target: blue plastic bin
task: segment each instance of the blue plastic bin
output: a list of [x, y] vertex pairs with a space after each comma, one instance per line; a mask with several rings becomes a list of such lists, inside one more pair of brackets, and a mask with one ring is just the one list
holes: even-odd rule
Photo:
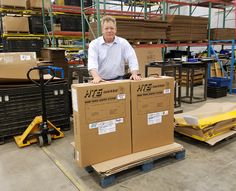
[[230, 79], [226, 78], [216, 77], [210, 77], [212, 78], [208, 78], [208, 86], [213, 87], [228, 87], [230, 84]]

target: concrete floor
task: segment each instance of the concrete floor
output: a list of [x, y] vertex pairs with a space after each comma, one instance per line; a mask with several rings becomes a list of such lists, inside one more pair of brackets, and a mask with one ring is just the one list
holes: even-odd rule
[[[174, 140], [183, 145], [186, 150], [186, 159], [180, 161], [172, 160], [167, 160], [162, 162], [151, 171], [147, 173], [143, 173], [138, 171], [132, 171], [127, 175], [120, 178], [117, 184], [104, 189], [110, 191], [189, 191], [236, 191], [236, 138], [224, 141], [212, 147], [194, 140], [177, 136]], [[95, 174], [88, 174], [85, 170], [78, 167], [73, 159], [74, 152], [71, 143], [73, 140], [73, 130], [65, 132], [65, 138], [54, 141], [51, 146], [40, 148], [35, 144], [20, 150], [12, 140], [0, 146], [0, 191], [17, 191], [21, 190], [28, 191], [74, 191], [78, 190], [85, 191], [96, 191], [103, 190], [99, 185]], [[220, 102], [229, 101], [236, 102], [236, 95], [232, 96], [228, 95], [227, 97], [218, 99], [208, 99], [208, 101]], [[198, 107], [206, 103], [205, 101], [197, 104], [183, 104], [184, 111], [188, 111]]]

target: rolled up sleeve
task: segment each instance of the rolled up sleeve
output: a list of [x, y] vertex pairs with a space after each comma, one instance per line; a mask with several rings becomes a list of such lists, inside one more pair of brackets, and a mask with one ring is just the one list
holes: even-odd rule
[[89, 71], [93, 69], [97, 71], [98, 71], [98, 53], [95, 41], [93, 41], [89, 44], [88, 55], [88, 71]]
[[134, 50], [131, 45], [127, 42], [125, 47], [126, 61], [128, 62], [129, 68], [131, 72], [137, 70], [139, 70], [139, 66], [136, 54]]

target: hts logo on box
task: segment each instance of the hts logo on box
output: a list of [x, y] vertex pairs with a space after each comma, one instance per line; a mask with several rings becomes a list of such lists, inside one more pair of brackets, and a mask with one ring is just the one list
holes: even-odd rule
[[96, 89], [92, 90], [87, 90], [85, 95], [84, 98], [94, 98], [101, 97], [103, 92], [103, 89]]
[[137, 90], [137, 92], [144, 92], [151, 91], [152, 87], [152, 84], [142, 84], [141, 86], [140, 84]]

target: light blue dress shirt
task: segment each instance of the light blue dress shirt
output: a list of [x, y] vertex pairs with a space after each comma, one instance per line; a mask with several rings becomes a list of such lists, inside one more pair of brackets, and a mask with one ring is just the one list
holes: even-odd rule
[[123, 76], [125, 73], [125, 64], [128, 64], [131, 72], [135, 70], [139, 70], [139, 68], [137, 58], [134, 50], [127, 40], [123, 38], [115, 36], [114, 42], [110, 43], [105, 43], [103, 36], [101, 36], [94, 40], [89, 44], [88, 55], [88, 69], [89, 71], [93, 69], [97, 71], [101, 78], [106, 80], [113, 79], [119, 76]]

